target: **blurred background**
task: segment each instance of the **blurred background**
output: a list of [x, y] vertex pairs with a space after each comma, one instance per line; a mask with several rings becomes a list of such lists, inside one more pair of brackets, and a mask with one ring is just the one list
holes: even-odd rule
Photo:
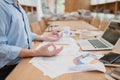
[[102, 21], [103, 20], [109, 21], [114, 18], [119, 19], [120, 19], [120, 0], [19, 0], [20, 3], [26, 12], [28, 16], [29, 20], [30, 23], [38, 20], [41, 20], [41, 18], [45, 17], [45, 18], [53, 20], [64, 20], [62, 19], [66, 20], [77, 19], [86, 18], [83, 20], [85, 20], [89, 22], [90, 21], [85, 19], [88, 18], [96, 18]]

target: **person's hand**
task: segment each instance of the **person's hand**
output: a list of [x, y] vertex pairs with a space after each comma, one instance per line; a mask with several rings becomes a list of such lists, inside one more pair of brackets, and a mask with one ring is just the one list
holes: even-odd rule
[[[62, 47], [61, 47], [57, 49], [55, 45], [52, 43], [48, 43], [50, 44], [47, 44], [43, 46], [36, 50], [35, 51], [35, 56], [37, 56], [50, 57], [56, 55], [59, 53], [60, 53], [60, 51], [64, 48]], [[49, 47], [53, 47], [53, 50], [49, 50]]]
[[58, 32], [60, 31], [56, 30], [52, 30], [51, 33], [53, 35], [55, 35], [59, 36], [59, 33]]
[[63, 35], [62, 33], [60, 34], [59, 35], [58, 31], [55, 31], [55, 30], [51, 32], [47, 35], [46, 36], [42, 35], [37, 35], [37, 33], [34, 40], [37, 41], [56, 41], [60, 39]]
[[45, 37], [45, 40], [48, 41], [56, 41], [60, 39], [63, 35], [64, 34], [60, 34], [56, 31], [52, 31], [49, 35]]

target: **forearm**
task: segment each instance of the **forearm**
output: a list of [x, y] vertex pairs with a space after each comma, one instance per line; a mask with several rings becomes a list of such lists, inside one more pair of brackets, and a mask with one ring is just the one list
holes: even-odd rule
[[7, 64], [16, 59], [21, 51], [21, 48], [20, 47], [12, 46], [4, 44], [4, 42], [2, 43], [1, 41], [0, 46], [0, 68]]
[[[20, 58], [33, 57], [44, 56], [45, 54], [43, 49], [41, 48], [38, 49], [40, 50], [30, 49], [21, 49], [21, 52], [20, 52], [18, 57]], [[47, 51], [46, 49], [45, 51]], [[44, 48], [45, 48], [45, 47], [44, 46]]]
[[[48, 43], [50, 44], [47, 44], [43, 46], [42, 46], [38, 49], [37, 50], [29, 49], [31, 50], [27, 49], [22, 49], [18, 57], [22, 58], [27, 57], [37, 57], [42, 56], [40, 57], [44, 56], [42, 57], [48, 57], [53, 56], [59, 53], [62, 49], [62, 47], [58, 49], [56, 49], [55, 45], [52, 43]], [[55, 48], [51, 51], [48, 50], [48, 47], [52, 47]]]

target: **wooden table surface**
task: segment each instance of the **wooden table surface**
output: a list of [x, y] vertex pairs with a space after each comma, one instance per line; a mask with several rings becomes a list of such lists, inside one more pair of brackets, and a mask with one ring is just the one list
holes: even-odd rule
[[93, 26], [84, 21], [53, 21], [55, 22], [51, 22], [47, 23], [50, 24], [54, 26], [54, 25], [59, 27], [56, 28], [60, 30], [63, 30], [63, 27], [67, 27], [66, 26], [71, 28], [71, 30], [79, 30], [77, 29], [84, 30], [84, 29], [91, 30], [95, 30], [97, 29]]
[[[16, 67], [6, 79], [7, 80], [106, 80], [105, 75], [105, 73], [99, 72], [98, 71], [84, 72], [71, 73], [62, 75], [54, 79], [52, 79], [49, 77], [44, 75], [43, 72], [42, 72], [36, 68], [31, 64], [28, 62], [32, 59], [30, 58], [24, 58]], [[89, 24], [83, 21], [56, 21], [54, 22], [50, 22], [50, 24], [54, 25], [58, 25], [59, 27], [64, 26], [62, 27], [66, 26], [70, 26], [70, 27], [75, 30], [78, 29], [86, 29], [91, 30], [95, 30], [97, 29], [93, 26], [92, 26]], [[116, 49], [105, 51], [98, 51], [96, 52], [100, 52], [105, 54], [112, 51], [117, 52], [119, 52], [120, 54], [120, 48], [119, 50], [120, 45], [120, 41], [115, 48]], [[107, 72], [112, 70], [114, 68], [108, 67], [106, 67], [107, 71]], [[36, 43], [33, 47], [34, 50], [35, 48], [39, 43]], [[95, 52], [97, 51], [93, 51], [91, 52]], [[46, 34], [46, 33], [47, 32], [43, 33]], [[82, 52], [82, 50], [79, 51]]]

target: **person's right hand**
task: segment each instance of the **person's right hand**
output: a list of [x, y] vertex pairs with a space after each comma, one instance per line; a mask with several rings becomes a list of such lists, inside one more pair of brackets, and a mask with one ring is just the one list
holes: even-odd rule
[[[52, 43], [48, 43], [50, 44], [47, 44], [43, 46], [36, 50], [35, 49], [35, 54], [36, 56], [49, 57], [56, 55], [59, 53], [60, 53], [60, 51], [64, 48], [62, 47], [57, 49], [55, 45]], [[50, 50], [47, 48], [52, 47], [53, 47], [53, 50]]]

